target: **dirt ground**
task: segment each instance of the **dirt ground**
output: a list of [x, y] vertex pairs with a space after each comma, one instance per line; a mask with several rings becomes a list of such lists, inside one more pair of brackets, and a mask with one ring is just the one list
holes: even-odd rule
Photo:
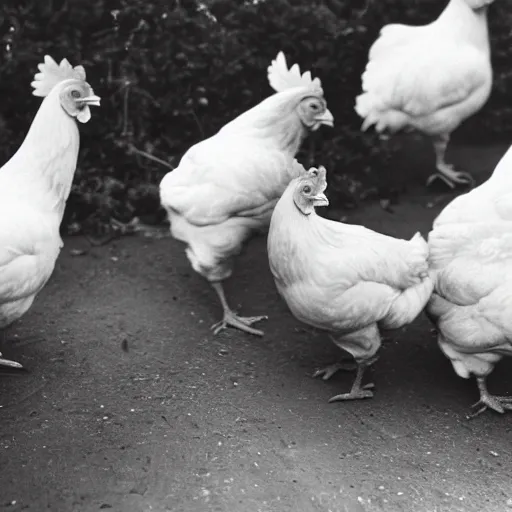
[[[269, 314], [269, 320], [260, 324], [266, 334], [262, 339], [230, 330], [213, 337], [209, 327], [221, 314], [213, 292], [190, 268], [181, 244], [169, 238], [128, 237], [102, 247], [91, 247], [84, 238], [67, 238], [54, 275], [27, 316], [5, 333], [0, 350], [29, 368], [28, 374], [0, 379], [0, 511], [89, 512], [108, 509], [114, 512], [286, 512], [400, 512], [503, 512], [512, 507], [512, 417], [489, 412], [468, 422], [465, 415], [477, 397], [476, 382], [459, 379], [437, 347], [429, 322], [422, 316], [406, 329], [392, 333], [370, 375], [377, 386], [372, 400], [327, 404], [328, 397], [349, 389], [353, 375], [341, 372], [327, 382], [310, 378], [315, 369], [336, 360], [339, 352], [324, 334], [298, 324], [278, 296], [268, 269], [264, 238], [254, 240], [240, 260], [226, 290], [233, 306], [246, 314]], [[417, 230], [427, 233], [434, 216], [454, 194], [427, 193], [423, 184], [429, 168], [420, 152], [411, 156], [412, 190], [388, 213], [376, 203], [345, 213], [348, 221], [407, 238]], [[484, 179], [506, 149], [500, 148], [454, 148], [450, 158]], [[503, 361], [490, 378], [491, 391], [505, 394], [512, 389], [511, 361]], [[75, 249], [86, 249], [86, 255], [72, 256]]]

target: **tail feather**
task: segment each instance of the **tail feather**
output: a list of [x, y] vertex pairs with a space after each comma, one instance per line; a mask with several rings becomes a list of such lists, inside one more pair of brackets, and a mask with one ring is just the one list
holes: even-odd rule
[[433, 282], [430, 277], [426, 277], [422, 282], [403, 291], [394, 301], [387, 315], [381, 322], [382, 327], [389, 328], [399, 328], [412, 322], [421, 312], [424, 308], [432, 294], [433, 290]]
[[33, 96], [46, 97], [50, 92], [54, 86], [64, 80], [71, 79], [77, 79], [85, 81], [86, 77], [85, 69], [81, 65], [73, 67], [66, 58], [62, 59], [59, 65], [50, 55], [45, 55], [44, 62], [38, 65], [39, 73], [34, 74], [34, 81], [30, 83], [33, 88]]
[[300, 68], [298, 64], [294, 64], [291, 68], [288, 69], [286, 59], [283, 52], [281, 50], [268, 68], [268, 80], [270, 85], [277, 93], [287, 89], [297, 87], [310, 87], [322, 90], [321, 82], [319, 78], [312, 78], [311, 72], [307, 71], [301, 74]]
[[423, 237], [419, 231], [412, 236], [410, 240], [410, 241], [420, 252], [420, 253], [426, 257], [428, 254], [429, 249], [428, 244], [424, 237]]
[[429, 257], [429, 247], [426, 241], [418, 231], [409, 241], [413, 246], [412, 250], [410, 254], [411, 260], [411, 265], [419, 277], [424, 278], [429, 277], [428, 255]]
[[356, 97], [355, 112], [364, 120], [360, 130], [365, 131], [373, 125], [376, 125], [376, 130], [379, 124], [383, 113], [381, 107], [380, 102], [376, 96], [371, 93], [366, 92]]
[[365, 131], [375, 124], [375, 130], [379, 133], [385, 132], [394, 133], [404, 128], [408, 125], [408, 116], [404, 113], [396, 110], [392, 110], [384, 107], [379, 99], [373, 94], [366, 92], [356, 98], [355, 112], [364, 120], [360, 130]]

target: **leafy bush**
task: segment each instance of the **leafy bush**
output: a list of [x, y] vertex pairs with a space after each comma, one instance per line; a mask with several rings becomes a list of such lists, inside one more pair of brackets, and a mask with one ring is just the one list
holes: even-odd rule
[[[98, 230], [113, 217], [125, 222], [136, 216], [149, 223], [161, 221], [164, 215], [158, 207], [158, 183], [191, 144], [216, 132], [223, 124], [272, 93], [266, 79], [266, 68], [279, 50], [284, 50], [289, 62], [296, 62], [322, 79], [328, 104], [336, 119], [335, 130], [322, 129], [306, 142], [301, 159], [314, 159], [332, 169], [330, 190], [335, 190], [339, 201], [353, 201], [371, 187], [386, 188], [386, 178], [371, 170], [381, 168], [388, 156], [372, 135], [359, 133], [360, 121], [353, 110], [354, 98], [360, 91], [360, 76], [366, 63], [367, 52], [382, 25], [391, 21], [422, 24], [436, 17], [446, 3], [442, 0], [212, 0], [199, 3], [195, 0], [27, 0], [23, 2], [4, 0], [0, 8], [0, 35], [3, 55], [0, 64], [0, 95], [5, 98], [0, 111], [0, 162], [6, 161], [19, 146], [41, 101], [30, 94], [29, 82], [46, 52], [59, 60], [65, 56], [73, 64], [83, 63], [95, 92], [102, 97], [102, 107], [93, 111], [93, 121], [81, 127], [82, 141], [78, 168], [64, 223], [70, 232]], [[495, 86], [491, 100], [480, 114], [468, 121], [459, 133], [469, 140], [485, 132], [491, 137], [509, 137], [512, 132], [512, 78], [510, 74], [512, 7], [503, 1], [492, 6], [490, 19], [495, 70]]]

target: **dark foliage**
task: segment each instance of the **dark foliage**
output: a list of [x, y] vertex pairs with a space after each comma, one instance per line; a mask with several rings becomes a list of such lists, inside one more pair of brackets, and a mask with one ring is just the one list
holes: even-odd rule
[[[30, 84], [37, 65], [45, 54], [83, 64], [95, 92], [102, 97], [102, 109], [94, 109], [92, 121], [81, 127], [82, 140], [79, 164], [64, 223], [70, 231], [95, 230], [108, 223], [112, 216], [124, 222], [137, 215], [147, 222], [156, 222], [164, 218], [158, 207], [158, 182], [171, 166], [176, 165], [184, 151], [193, 143], [216, 132], [223, 124], [272, 93], [266, 81], [266, 68], [279, 50], [284, 50], [289, 62], [296, 62], [322, 79], [328, 104], [336, 119], [335, 130], [322, 130], [306, 143], [301, 159], [321, 154], [316, 160], [331, 169], [331, 188], [337, 192], [339, 201], [356, 200], [368, 188], [384, 186], [372, 170], [381, 168], [387, 156], [371, 134], [360, 134], [360, 122], [353, 109], [369, 47], [383, 24], [392, 21], [423, 24], [438, 16], [446, 0], [271, 0], [265, 1], [211, 0], [199, 5], [196, 0], [3, 0], [0, 10], [0, 94], [3, 100], [0, 110], [0, 162], [5, 162], [21, 143], [41, 100], [30, 95]], [[495, 82], [492, 98], [484, 110], [459, 130], [464, 138], [482, 140], [482, 132], [491, 137], [510, 137], [512, 130], [512, 79], [510, 75], [512, 6], [497, 1], [491, 12]]]

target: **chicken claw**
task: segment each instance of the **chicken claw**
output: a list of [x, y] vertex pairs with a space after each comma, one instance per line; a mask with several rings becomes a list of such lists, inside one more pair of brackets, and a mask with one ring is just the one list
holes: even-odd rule
[[359, 399], [372, 398], [374, 393], [370, 390], [374, 388], [374, 383], [369, 383], [361, 387], [361, 385], [364, 373], [368, 366], [377, 360], [377, 356], [363, 363], [357, 363], [357, 373], [350, 392], [334, 396], [327, 401], [330, 403], [337, 401], [354, 400]]
[[365, 385], [356, 389], [352, 388], [350, 392], [333, 396], [327, 401], [330, 403], [337, 401], [355, 400], [357, 399], [372, 398], [374, 393], [370, 390], [374, 388], [374, 383], [369, 383]]
[[472, 419], [478, 416], [489, 408], [501, 414], [502, 414], [507, 410], [512, 410], [512, 397], [498, 396], [491, 395], [488, 391], [486, 386], [485, 379], [479, 378], [477, 380], [480, 393], [480, 400], [471, 406], [472, 409], [480, 406], [477, 411], [468, 415], [468, 419]]
[[436, 179], [440, 179], [446, 183], [450, 188], [454, 189], [457, 184], [466, 184], [472, 187], [475, 185], [475, 181], [473, 177], [468, 173], [464, 172], [455, 171], [453, 165], [446, 163], [437, 167], [437, 172], [431, 175], [427, 180], [426, 184], [428, 186]]
[[331, 378], [336, 372], [340, 370], [347, 371], [353, 371], [357, 369], [357, 365], [354, 363], [343, 363], [339, 362], [330, 365], [324, 368], [317, 370], [313, 375], [313, 379], [322, 376], [322, 380], [327, 380]]
[[233, 327], [253, 335], [262, 336], [264, 335], [263, 331], [251, 328], [250, 325], [259, 321], [262, 320], [268, 319], [268, 316], [246, 317], [240, 317], [234, 312], [230, 308], [227, 302], [222, 284], [221, 282], [212, 282], [211, 284], [219, 297], [223, 310], [223, 319], [219, 322], [213, 324], [211, 328], [215, 335], [229, 326]]
[[215, 335], [229, 326], [233, 327], [253, 335], [261, 336], [265, 335], [263, 331], [251, 328], [250, 325], [259, 321], [262, 320], [268, 319], [268, 316], [244, 317], [240, 317], [230, 310], [225, 310], [224, 315], [222, 320], [212, 325], [211, 329]]

